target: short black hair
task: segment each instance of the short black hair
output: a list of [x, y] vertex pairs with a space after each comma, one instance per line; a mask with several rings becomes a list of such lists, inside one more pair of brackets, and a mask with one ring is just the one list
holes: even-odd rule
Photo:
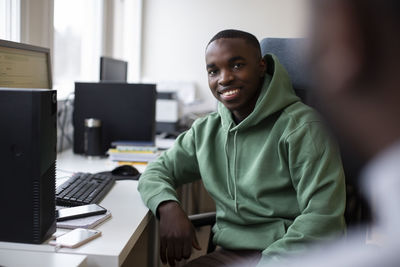
[[219, 32], [211, 38], [211, 39], [207, 45], [208, 48], [209, 44], [216, 40], [223, 38], [237, 38], [245, 40], [247, 43], [255, 47], [261, 56], [261, 51], [260, 44], [257, 38], [252, 34], [244, 31], [233, 29], [227, 29]]

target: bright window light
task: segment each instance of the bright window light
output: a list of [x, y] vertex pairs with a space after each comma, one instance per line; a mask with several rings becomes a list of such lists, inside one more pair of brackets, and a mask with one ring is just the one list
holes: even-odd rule
[[68, 95], [74, 91], [74, 83], [77, 81], [84, 81], [91, 82], [99, 80], [99, 60], [102, 50], [103, 1], [99, 0], [81, 0], [77, 1], [65, 0], [54, 0], [54, 39], [53, 62], [54, 66], [53, 71], [53, 88], [57, 90], [59, 99], [65, 99]]
[[3, 39], [18, 42], [20, 41], [20, 0], [0, 0], [0, 39]]

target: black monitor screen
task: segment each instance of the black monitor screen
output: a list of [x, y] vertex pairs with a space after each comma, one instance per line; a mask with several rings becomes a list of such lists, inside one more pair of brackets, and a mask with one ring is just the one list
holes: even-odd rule
[[126, 82], [127, 80], [127, 73], [128, 63], [125, 61], [115, 59], [106, 57], [101, 57], [100, 60], [100, 81], [113, 82]]
[[74, 130], [74, 153], [80, 154], [84, 153], [84, 122], [86, 118], [95, 118], [101, 120], [102, 128], [102, 146], [104, 154], [110, 146], [111, 142], [116, 141], [139, 141], [154, 142], [155, 134], [155, 116], [156, 88], [155, 84], [104, 83], [75, 83], [75, 94], [73, 120]]

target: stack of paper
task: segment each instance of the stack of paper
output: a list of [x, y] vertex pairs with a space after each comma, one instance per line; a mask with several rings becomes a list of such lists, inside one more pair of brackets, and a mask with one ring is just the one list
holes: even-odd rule
[[112, 145], [115, 147], [108, 150], [109, 158], [114, 161], [125, 162], [150, 162], [156, 159], [159, 155], [157, 148], [154, 144], [131, 142], [123, 142], [114, 142]]

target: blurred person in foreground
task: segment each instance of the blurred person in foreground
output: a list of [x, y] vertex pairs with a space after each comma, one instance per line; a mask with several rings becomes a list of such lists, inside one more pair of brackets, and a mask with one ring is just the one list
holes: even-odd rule
[[400, 109], [400, 0], [313, 0], [313, 19], [311, 37], [311, 65], [314, 71], [316, 86], [315, 92], [321, 104], [322, 110], [338, 138], [342, 140], [365, 162], [358, 182], [372, 209], [372, 228], [379, 233], [380, 239], [376, 246], [366, 242], [366, 233], [349, 232], [348, 239], [340, 243], [318, 246], [302, 257], [288, 260], [280, 265], [264, 265], [268, 266], [322, 266], [359, 267], [382, 266], [389, 267], [400, 266]]

